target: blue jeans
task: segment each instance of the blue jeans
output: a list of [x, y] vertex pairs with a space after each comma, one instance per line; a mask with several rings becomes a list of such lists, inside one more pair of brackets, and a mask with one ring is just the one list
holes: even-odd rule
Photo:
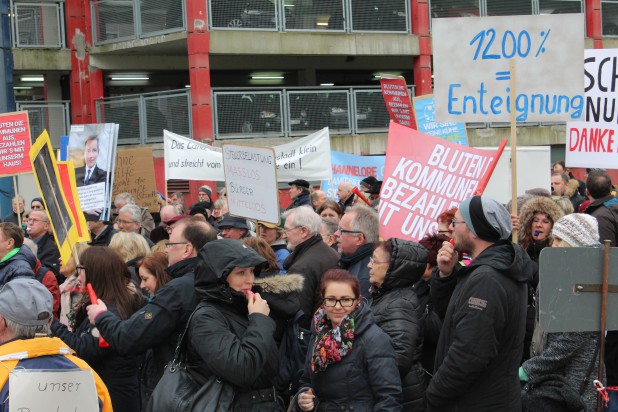
[[608, 391], [609, 399], [609, 404], [607, 408], [605, 406], [603, 409], [604, 412], [618, 412], [618, 391], [615, 391], [611, 390], [613, 391]]

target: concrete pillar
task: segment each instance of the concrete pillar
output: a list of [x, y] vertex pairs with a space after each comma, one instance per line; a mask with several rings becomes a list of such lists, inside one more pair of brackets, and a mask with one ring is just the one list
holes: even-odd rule
[[414, 70], [414, 75], [415, 95], [424, 95], [432, 93], [431, 40], [429, 29], [429, 5], [428, 0], [411, 0], [411, 5], [412, 27], [413, 33], [417, 35], [419, 39], [419, 55], [414, 58], [413, 66]]
[[603, 49], [602, 30], [601, 4], [601, 0], [585, 0], [586, 19], [586, 23], [587, 37], [588, 37], [593, 39], [593, 47], [596, 49]]

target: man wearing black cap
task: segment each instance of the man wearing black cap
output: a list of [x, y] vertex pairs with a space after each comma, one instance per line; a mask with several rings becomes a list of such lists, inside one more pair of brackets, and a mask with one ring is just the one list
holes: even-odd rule
[[293, 209], [297, 207], [307, 205], [311, 206], [310, 191], [310, 184], [305, 180], [301, 179], [297, 179], [293, 181], [288, 183], [290, 185], [289, 194], [293, 201], [286, 209], [286, 211]]
[[220, 231], [220, 236], [223, 238], [242, 239], [242, 238], [250, 236], [250, 230], [248, 226], [245, 218], [234, 216], [229, 215], [231, 214], [226, 214], [223, 218], [217, 225], [217, 226]]
[[[435, 372], [426, 393], [429, 411], [444, 410], [483, 411], [521, 411], [520, 386], [518, 371], [522, 355], [526, 321], [528, 283], [533, 275], [533, 265], [527, 254], [520, 246], [509, 241], [512, 230], [510, 215], [504, 207], [496, 201], [485, 196], [475, 196], [462, 202], [452, 221], [454, 245], [445, 241], [437, 257], [439, 272], [431, 279], [432, 297], [442, 278], [452, 277], [456, 267], [457, 283], [450, 299], [436, 351]], [[458, 265], [459, 255], [466, 253], [472, 257], [472, 262], [466, 267]]]
[[91, 246], [109, 246], [111, 239], [117, 232], [110, 223], [98, 220], [98, 216], [86, 213], [83, 213], [86, 219], [87, 225], [91, 235], [92, 240], [87, 243]]

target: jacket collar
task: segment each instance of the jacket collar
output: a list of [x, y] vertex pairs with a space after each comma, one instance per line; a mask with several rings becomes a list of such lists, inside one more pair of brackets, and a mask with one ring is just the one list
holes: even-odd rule
[[165, 269], [168, 274], [174, 278], [178, 278], [183, 276], [189, 273], [193, 273], [195, 269], [197, 262], [197, 257], [192, 257], [179, 261]]

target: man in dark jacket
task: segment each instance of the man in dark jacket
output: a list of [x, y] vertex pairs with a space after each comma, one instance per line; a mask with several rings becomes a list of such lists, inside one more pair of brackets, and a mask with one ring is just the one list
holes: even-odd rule
[[521, 411], [520, 386], [518, 371], [523, 349], [527, 304], [527, 284], [533, 275], [532, 263], [526, 252], [519, 246], [508, 241], [512, 228], [510, 215], [504, 207], [494, 200], [484, 196], [475, 196], [463, 201], [452, 222], [454, 246], [446, 241], [439, 253], [437, 261], [441, 276], [449, 276], [457, 264], [460, 253], [468, 253], [473, 259], [469, 266], [460, 268], [457, 273], [458, 281], [448, 306], [436, 352], [435, 372], [426, 393], [429, 411], [459, 410], [480, 412], [485, 411]]
[[109, 246], [111, 239], [117, 232], [108, 222], [101, 221], [97, 219], [97, 217], [91, 214], [84, 213], [87, 221], [87, 225], [91, 235], [92, 240], [88, 244], [92, 246]]
[[341, 257], [339, 261], [338, 266], [349, 271], [356, 276], [359, 280], [363, 297], [370, 299], [369, 287], [370, 289], [368, 263], [376, 243], [379, 239], [379, 219], [376, 211], [364, 205], [355, 205], [348, 208], [340, 221], [338, 230], [334, 233], [338, 241], [338, 246]]
[[297, 179], [287, 184], [290, 185], [289, 194], [293, 201], [287, 208], [286, 211], [288, 211], [297, 207], [307, 205], [311, 206], [312, 204], [310, 196], [310, 184], [305, 180], [301, 179]]
[[[12, 198], [12, 208], [13, 212], [3, 218], [3, 221], [13, 223], [18, 226], [18, 222], [21, 218], [21, 222], [23, 225], [24, 221], [25, 207], [25, 202], [22, 196], [18, 195]], [[18, 217], [18, 212], [19, 214], [20, 217]]]
[[11, 280], [22, 277], [34, 278], [33, 268], [35, 267], [37, 259], [33, 253], [27, 246], [23, 245], [24, 237], [22, 229], [12, 223], [5, 222], [0, 224], [0, 287]]
[[143, 388], [142, 401], [146, 401], [162, 375], [165, 365], [172, 359], [179, 335], [183, 331], [189, 316], [198, 302], [194, 286], [194, 271], [199, 250], [207, 243], [216, 239], [216, 231], [211, 225], [196, 218], [186, 218], [177, 223], [166, 246], [169, 264], [166, 271], [173, 279], [158, 290], [151, 301], [127, 320], [122, 320], [107, 310], [104, 303], [88, 306], [89, 321], [96, 325], [101, 334], [114, 350], [123, 355], [140, 354], [151, 348], [153, 349], [153, 367], [147, 369], [155, 372], [152, 376], [146, 376], [142, 384]]
[[301, 309], [307, 317], [302, 323], [303, 327], [308, 328], [310, 319], [320, 304], [319, 289], [323, 273], [327, 270], [335, 267], [339, 258], [338, 254], [326, 244], [322, 240], [320, 233], [321, 219], [310, 206], [302, 206], [285, 213], [284, 236], [287, 240], [289, 248], [292, 252], [284, 262], [284, 268], [288, 274], [300, 274], [305, 278], [300, 298]]
[[[612, 188], [611, 178], [604, 169], [592, 169], [588, 174], [586, 185], [587, 194], [591, 201], [585, 212], [596, 218], [598, 222], [600, 241], [610, 240], [612, 248], [618, 246], [618, 200], [611, 194]], [[607, 386], [614, 386], [618, 385], [618, 331], [609, 331], [606, 336], [605, 355], [605, 364], [607, 376]]]
[[37, 245], [38, 250], [37, 257], [43, 265], [53, 270], [57, 278], [60, 276], [59, 271], [60, 261], [59, 263], [60, 253], [53, 237], [49, 232], [50, 228], [50, 221], [45, 211], [32, 211], [27, 221], [27, 231], [29, 236]]

